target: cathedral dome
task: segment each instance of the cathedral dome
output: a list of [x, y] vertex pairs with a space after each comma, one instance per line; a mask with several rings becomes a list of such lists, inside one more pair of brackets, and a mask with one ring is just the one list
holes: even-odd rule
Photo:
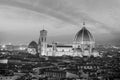
[[38, 46], [36, 42], [34, 41], [32, 41], [28, 46], [28, 48], [33, 48], [37, 49], [37, 45]]
[[74, 41], [77, 42], [94, 42], [94, 39], [91, 33], [84, 27], [79, 31], [78, 31], [76, 35], [75, 34], [75, 38]]

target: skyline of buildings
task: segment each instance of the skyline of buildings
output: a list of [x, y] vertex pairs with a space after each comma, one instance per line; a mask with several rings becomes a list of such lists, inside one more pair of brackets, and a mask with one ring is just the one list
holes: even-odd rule
[[39, 56], [61, 56], [65, 55], [74, 56], [80, 56], [78, 57], [89, 56], [87, 57], [93, 56], [95, 57], [100, 56], [98, 52], [95, 49], [95, 40], [93, 36], [85, 27], [86, 27], [85, 22], [83, 22], [83, 28], [77, 32], [74, 38], [74, 41], [72, 43], [68, 44], [64, 44], [64, 43], [60, 45], [60, 44], [56, 42], [58, 41], [55, 41], [50, 44], [47, 42], [48, 34], [46, 33], [50, 32], [44, 29], [40, 31], [40, 34], [39, 39], [37, 44], [35, 41], [33, 41], [31, 42], [28, 47], [28, 52], [33, 54], [37, 53], [36, 54], [38, 53]]
[[0, 80], [120, 80], [120, 26], [120, 0], [0, 0]]

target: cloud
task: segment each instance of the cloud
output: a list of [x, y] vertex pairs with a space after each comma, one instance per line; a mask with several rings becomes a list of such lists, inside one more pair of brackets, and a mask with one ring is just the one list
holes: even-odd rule
[[[118, 35], [120, 34], [119, 26], [120, 26], [119, 22], [120, 18], [119, 13], [120, 15], [120, 10], [119, 12], [120, 6], [120, 1], [118, 0], [76, 0], [0, 0], [0, 4], [3, 6], [7, 6], [7, 8], [4, 7], [0, 9], [4, 9], [0, 15], [5, 16], [0, 20], [8, 21], [7, 23], [11, 25], [9, 26], [17, 26], [19, 27], [12, 27], [14, 30], [23, 31], [23, 28], [25, 31], [29, 27], [25, 27], [26, 26], [30, 26], [29, 29], [30, 30], [26, 32], [30, 33], [31, 31], [31, 34], [36, 35], [34, 32], [36, 31], [40, 31], [37, 29], [42, 29], [38, 27], [36, 28], [33, 27], [35, 26], [40, 26], [45, 24], [46, 28], [50, 31], [48, 31], [50, 36], [56, 35], [54, 36], [61, 35], [67, 35], [71, 34], [71, 35], [78, 31], [82, 26], [82, 22], [85, 21], [86, 21], [86, 25], [89, 30], [96, 36], [103, 37], [100, 35], [106, 35], [106, 37], [113, 38], [115, 38], [112, 36]], [[65, 32], [66, 29], [72, 32]], [[23, 27], [22, 28], [19, 26], [25, 26]], [[63, 33], [60, 32], [64, 31]], [[2, 23], [1, 23], [2, 25], [4, 24]], [[7, 30], [11, 30], [11, 28], [10, 29]], [[6, 14], [3, 13], [8, 13]], [[13, 22], [15, 21], [16, 23]], [[37, 33], [37, 35], [36, 38], [38, 35]], [[4, 29], [6, 29], [5, 27]], [[117, 37], [119, 36], [115, 36]], [[33, 30], [34, 29], [36, 30]], [[55, 34], [56, 33], [58, 34]]]

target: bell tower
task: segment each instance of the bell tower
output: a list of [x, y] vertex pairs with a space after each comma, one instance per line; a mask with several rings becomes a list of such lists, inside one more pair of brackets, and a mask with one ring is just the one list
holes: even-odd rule
[[39, 44], [38, 49], [39, 47], [39, 57], [41, 55], [45, 55], [46, 57], [47, 53], [47, 44], [46, 40], [47, 36], [47, 31], [43, 29], [43, 30], [40, 31]]

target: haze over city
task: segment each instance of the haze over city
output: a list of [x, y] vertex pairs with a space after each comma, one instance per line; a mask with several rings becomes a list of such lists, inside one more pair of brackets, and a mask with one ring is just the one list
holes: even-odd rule
[[0, 42], [3, 43], [11, 42], [14, 43], [18, 43], [22, 42], [24, 43], [28, 43], [33, 40], [34, 40], [38, 41], [39, 35], [39, 31], [43, 29], [43, 25], [48, 32], [48, 34], [47, 41], [50, 42], [54, 41], [67, 42], [72, 42], [76, 33], [77, 32], [83, 27], [82, 24], [85, 20], [86, 26], [94, 36], [96, 41], [99, 42], [114, 42], [118, 41], [119, 43], [120, 26], [119, 20], [120, 22], [120, 15], [119, 17], [120, 11], [120, 0], [0, 0]]

